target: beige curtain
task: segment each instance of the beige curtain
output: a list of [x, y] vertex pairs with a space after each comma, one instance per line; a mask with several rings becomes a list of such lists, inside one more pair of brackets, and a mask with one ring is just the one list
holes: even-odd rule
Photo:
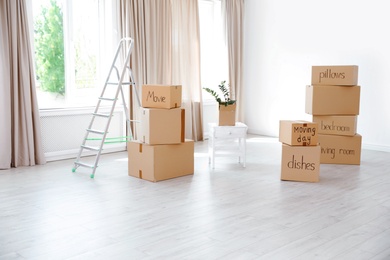
[[26, 166], [31, 166], [37, 164], [43, 164], [46, 162], [41, 144], [41, 137], [39, 112], [37, 104], [31, 47], [29, 35], [26, 6], [25, 0], [0, 0], [0, 76], [1, 80], [0, 89], [0, 169], [7, 169], [11, 167]]
[[222, 13], [225, 19], [228, 52], [229, 80], [232, 97], [237, 100], [237, 111], [236, 115], [238, 121], [244, 122], [243, 103], [244, 102], [242, 98], [244, 89], [243, 76], [244, 69], [243, 68], [243, 55], [244, 33], [243, 29], [244, 27], [244, 0], [222, 0]]
[[138, 89], [143, 84], [181, 84], [183, 89], [183, 106], [186, 112], [186, 137], [196, 141], [203, 139], [202, 126], [201, 100], [200, 69], [200, 49], [198, 4], [197, 0], [120, 0], [119, 11], [120, 15], [119, 28], [121, 37], [130, 37], [134, 39], [134, 48], [131, 61], [131, 65]]

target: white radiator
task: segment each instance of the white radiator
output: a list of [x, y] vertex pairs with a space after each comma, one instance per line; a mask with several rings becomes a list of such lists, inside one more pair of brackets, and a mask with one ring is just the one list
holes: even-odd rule
[[[41, 125], [43, 149], [47, 161], [51, 161], [65, 159], [76, 158], [80, 147], [91, 119], [94, 108], [78, 108], [51, 110], [40, 110]], [[114, 113], [114, 115], [111, 120], [109, 131], [106, 138], [118, 137], [122, 137], [126, 135], [126, 119], [123, 109], [118, 108]], [[124, 151], [126, 148], [126, 143], [116, 143], [112, 144], [105, 144], [103, 148], [103, 153], [119, 151]], [[93, 127], [95, 129], [99, 129], [103, 130], [107, 119], [101, 118], [96, 118]], [[105, 112], [109, 112], [110, 108], [106, 108]]]

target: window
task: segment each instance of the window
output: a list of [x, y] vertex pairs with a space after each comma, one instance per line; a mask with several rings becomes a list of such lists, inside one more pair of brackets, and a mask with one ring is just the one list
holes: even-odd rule
[[[226, 81], [228, 84], [228, 64], [227, 49], [223, 27], [221, 8], [221, 0], [200, 0], [199, 3], [200, 37], [201, 45], [201, 80], [202, 87], [207, 87], [215, 90], [219, 92], [218, 86], [222, 81]], [[215, 99], [205, 91], [203, 95], [203, 101]]]
[[[34, 39], [37, 80], [37, 96], [40, 109], [64, 108], [94, 106], [102, 88], [114, 53], [119, 41], [116, 28], [115, 1], [104, 0], [30, 0], [33, 9], [34, 27]], [[222, 23], [221, 6], [221, 0], [199, 0], [199, 9], [201, 48], [201, 71], [202, 87], [206, 87], [218, 89], [218, 84], [224, 80], [228, 81], [228, 66], [227, 51]], [[52, 65], [54, 71], [48, 70], [39, 59], [40, 51], [51, 51], [48, 47], [42, 44], [42, 40], [39, 36], [39, 26], [43, 26], [48, 23], [48, 19], [54, 19], [60, 27], [55, 30], [52, 35], [44, 31], [46, 44], [62, 48], [62, 55], [56, 56], [49, 62], [43, 63]], [[208, 93], [203, 94], [204, 101], [213, 99]], [[45, 86], [48, 82], [55, 86]], [[59, 75], [62, 70], [63, 75]], [[47, 73], [43, 77], [42, 73]]]
[[117, 42], [115, 35], [113, 10], [112, 1], [98, 0], [33, 0], [32, 4], [34, 24], [34, 40], [37, 82], [37, 96], [40, 109], [64, 108], [75, 107], [95, 106], [106, 77]]

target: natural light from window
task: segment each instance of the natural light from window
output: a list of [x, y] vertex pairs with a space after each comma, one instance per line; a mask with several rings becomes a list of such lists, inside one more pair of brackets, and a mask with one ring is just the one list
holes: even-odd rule
[[[221, 0], [199, 0], [199, 7], [200, 32], [201, 44], [201, 86], [210, 88], [219, 91], [218, 86], [222, 81], [226, 81], [228, 84], [228, 66], [227, 47], [225, 42], [221, 11]], [[213, 101], [214, 99], [211, 95], [206, 92], [204, 92], [202, 96], [204, 101]]]
[[95, 106], [99, 95], [104, 83], [105, 77], [108, 70], [107, 65], [112, 61], [107, 61], [106, 52], [110, 52], [104, 39], [104, 28], [113, 21], [107, 16], [103, 0], [33, 0], [32, 0], [34, 24], [34, 41], [37, 81], [37, 96], [40, 109], [47, 109], [76, 107]]
[[[37, 81], [37, 93], [39, 108], [44, 109], [76, 108], [81, 107], [94, 107], [102, 89], [119, 39], [115, 38], [116, 33], [114, 5], [111, 0], [31, 0], [33, 12], [34, 26], [34, 41]], [[228, 80], [228, 67], [227, 50], [223, 31], [220, 0], [199, 0], [199, 9], [201, 48], [201, 87], [208, 87], [218, 90], [218, 85], [221, 81]], [[212, 101], [212, 96], [204, 91], [203, 100]]]

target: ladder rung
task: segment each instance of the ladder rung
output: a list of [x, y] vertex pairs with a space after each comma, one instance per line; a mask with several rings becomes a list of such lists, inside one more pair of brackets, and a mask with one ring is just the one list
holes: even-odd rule
[[92, 133], [99, 134], [103, 134], [106, 132], [102, 131], [93, 129], [87, 129], [87, 131]]
[[89, 164], [80, 162], [75, 162], [75, 164], [81, 166], [90, 168], [94, 168], [94, 165]]
[[110, 114], [95, 113], [92, 114], [95, 116], [109, 118], [110, 116]]
[[[119, 85], [119, 82], [108, 82], [105, 84], [110, 85]], [[133, 85], [136, 83], [128, 82], [122, 82], [121, 85]]]
[[117, 100], [115, 99], [117, 98], [109, 98], [103, 97], [99, 97], [100, 100], [113, 101]]
[[82, 148], [89, 150], [95, 151], [99, 151], [99, 147], [88, 146], [86, 145], [81, 145]]

